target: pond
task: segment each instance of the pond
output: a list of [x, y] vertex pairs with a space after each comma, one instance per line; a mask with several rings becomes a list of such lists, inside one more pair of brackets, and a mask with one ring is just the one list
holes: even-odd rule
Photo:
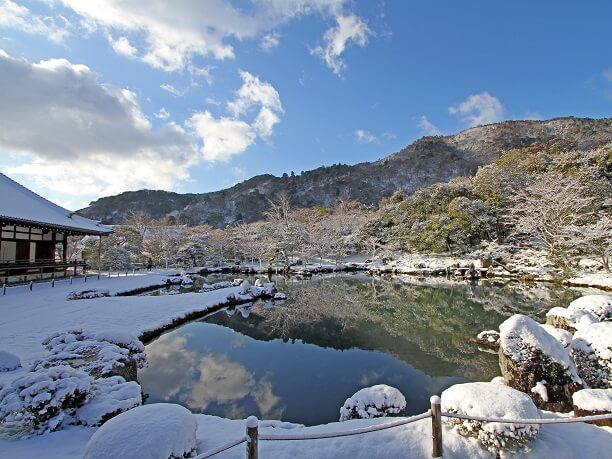
[[495, 328], [510, 315], [521, 312], [543, 321], [548, 308], [565, 305], [581, 294], [578, 290], [540, 285], [535, 287], [497, 282], [475, 285], [439, 280], [420, 281], [405, 277], [370, 277], [364, 274], [317, 277], [307, 280], [278, 278], [279, 290], [288, 294], [288, 301], [274, 304], [261, 302], [230, 310], [223, 310], [167, 333], [145, 347], [149, 366], [139, 372], [139, 380], [148, 398], [147, 403], [164, 402], [178, 403], [196, 412], [236, 419], [254, 415], [262, 419], [278, 419], [310, 425], [337, 421], [344, 400], [363, 387], [384, 383], [398, 388], [407, 398], [407, 415], [427, 411], [430, 396], [456, 383], [471, 381], [488, 381], [499, 374], [497, 355], [479, 350], [473, 338], [479, 331]]

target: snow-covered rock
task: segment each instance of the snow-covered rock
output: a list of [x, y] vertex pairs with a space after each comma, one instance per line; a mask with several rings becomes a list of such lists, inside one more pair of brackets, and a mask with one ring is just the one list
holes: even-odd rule
[[274, 300], [285, 300], [287, 299], [287, 295], [284, 293], [280, 292], [275, 294], [274, 295]]
[[566, 330], [573, 333], [582, 325], [587, 325], [591, 323], [599, 322], [599, 319], [592, 313], [586, 310], [580, 309], [571, 309], [559, 307], [554, 307], [547, 312], [546, 317], [546, 324], [557, 328]]
[[601, 322], [586, 326], [582, 326], [574, 335], [571, 347], [571, 354], [576, 364], [580, 376], [590, 388], [607, 388], [612, 387], [612, 322]]
[[200, 291], [203, 292], [208, 292], [221, 289], [233, 287], [234, 286], [232, 282], [226, 281], [216, 283], [212, 284], [203, 284]]
[[254, 286], [259, 287], [263, 287], [264, 285], [264, 283], [260, 280], [262, 279], [257, 278], [255, 282]]
[[92, 299], [106, 297], [110, 296], [109, 290], [107, 289], [90, 288], [90, 289], [81, 290], [73, 291], [67, 294], [66, 300], [73, 300]]
[[75, 416], [79, 423], [88, 426], [99, 426], [112, 417], [142, 404], [142, 394], [140, 385], [134, 381], [126, 382], [121, 376], [114, 376], [109, 378], [103, 378], [95, 380], [93, 396], [85, 405], [78, 409]]
[[[571, 409], [571, 394], [582, 387], [576, 368], [568, 352], [558, 340], [549, 333], [539, 324], [529, 317], [518, 314], [508, 319], [500, 325], [500, 348], [499, 353], [501, 370], [507, 385], [531, 396], [537, 406], [543, 409], [554, 411], [567, 411]], [[543, 400], [539, 391], [531, 392], [537, 383], [545, 381], [548, 401]]]
[[[572, 398], [573, 402], [574, 413], [577, 417], [612, 413], [612, 388], [606, 389], [585, 389], [574, 393]], [[592, 422], [598, 425], [612, 427], [612, 419], [596, 421]]]
[[612, 321], [612, 295], [586, 295], [571, 302], [567, 309], [572, 310], [584, 310], [593, 314], [601, 321]]
[[43, 359], [36, 361], [33, 366], [33, 370], [59, 365], [69, 365], [83, 370], [95, 377], [107, 377], [117, 375], [127, 380], [136, 381], [137, 369], [144, 364], [144, 346], [137, 338], [129, 334], [114, 332], [100, 332], [96, 333], [80, 330], [73, 330], [68, 332], [54, 334], [43, 341], [43, 345], [50, 351], [49, 355]]
[[500, 349], [499, 348], [499, 342], [500, 336], [498, 331], [492, 330], [487, 330], [479, 333], [476, 338], [476, 341], [479, 345], [496, 350]]
[[362, 389], [355, 393], [352, 397], [348, 398], [340, 409], [340, 421], [344, 421], [352, 419], [365, 419], [392, 416], [396, 416], [400, 414], [405, 410], [406, 404], [405, 398], [399, 390], [387, 385], [381, 384]]
[[55, 366], [50, 368], [44, 368], [34, 372], [30, 372], [14, 380], [0, 391], [0, 438], [14, 438], [53, 431], [71, 423], [74, 412], [92, 396], [93, 390], [93, 378], [83, 371], [75, 369], [69, 366]]
[[548, 324], [540, 324], [543, 328], [560, 342], [564, 348], [568, 348], [573, 340], [572, 333], [564, 329], [554, 327]]
[[195, 416], [188, 410], [178, 405], [161, 403], [141, 406], [121, 414], [106, 422], [96, 431], [87, 444], [84, 455], [84, 459], [131, 459], [136, 458], [159, 459], [173, 459], [191, 457], [196, 449], [196, 438], [197, 422]]
[[240, 285], [241, 288], [239, 292], [241, 295], [245, 295], [250, 293], [251, 289], [251, 285], [248, 280], [244, 280]]
[[0, 350], [0, 372], [12, 371], [20, 367], [21, 367], [21, 362], [18, 356], [5, 351]]
[[[442, 394], [442, 411], [474, 416], [519, 419], [535, 419], [540, 418], [540, 413], [529, 396], [510, 387], [495, 383], [478, 382], [455, 385], [445, 390]], [[445, 423], [451, 426], [458, 433], [465, 436], [476, 438], [479, 443], [488, 450], [498, 455], [501, 450], [513, 449], [525, 446], [531, 439], [535, 438], [539, 430], [539, 424], [512, 424], [443, 418]]]
[[239, 286], [243, 283], [244, 279], [240, 278], [235, 278], [231, 284], [233, 286]]

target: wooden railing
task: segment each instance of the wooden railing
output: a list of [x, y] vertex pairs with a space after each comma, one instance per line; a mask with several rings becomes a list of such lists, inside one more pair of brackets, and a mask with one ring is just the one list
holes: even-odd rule
[[246, 421], [246, 435], [199, 455], [194, 459], [207, 459], [246, 442], [246, 459], [258, 459], [258, 446], [260, 441], [292, 441], [336, 438], [370, 433], [410, 424], [424, 419], [431, 418], [432, 424], [432, 458], [443, 458], [442, 417], [454, 418], [487, 422], [494, 422], [516, 424], [560, 424], [580, 422], [591, 422], [612, 419], [612, 414], [606, 414], [582, 417], [571, 417], [540, 419], [524, 419], [492, 418], [472, 416], [455, 413], [441, 412], [441, 398], [434, 395], [431, 399], [431, 409], [424, 413], [410, 417], [397, 419], [383, 424], [374, 425], [356, 429], [336, 432], [326, 432], [307, 434], [288, 434], [282, 435], [258, 434], [258, 419], [252, 415]]
[[0, 260], [0, 280], [7, 284], [12, 283], [27, 282], [33, 280], [39, 280], [51, 278], [70, 276], [76, 276], [79, 272], [86, 275], [87, 269], [87, 264], [85, 260], [73, 261], [58, 261], [50, 259], [39, 259], [34, 261], [26, 260], [19, 260], [15, 261], [4, 260]]

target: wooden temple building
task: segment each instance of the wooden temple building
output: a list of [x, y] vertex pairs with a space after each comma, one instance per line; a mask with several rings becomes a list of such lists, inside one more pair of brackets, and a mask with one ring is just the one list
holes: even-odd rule
[[47, 200], [0, 173], [0, 284], [58, 277], [79, 272], [85, 273], [87, 268], [85, 260], [68, 259], [68, 236], [101, 236], [112, 234], [112, 229], [99, 223], [75, 214]]

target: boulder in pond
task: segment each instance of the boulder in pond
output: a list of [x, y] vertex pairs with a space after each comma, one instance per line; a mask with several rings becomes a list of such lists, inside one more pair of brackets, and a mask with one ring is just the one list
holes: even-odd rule
[[561, 329], [569, 331], [570, 333], [574, 333], [581, 325], [587, 325], [591, 323], [599, 322], [598, 317], [586, 310], [575, 309], [571, 310], [569, 308], [555, 307], [546, 312], [546, 324]]
[[601, 321], [612, 321], [612, 295], [605, 295], [600, 294], [596, 295], [587, 295], [579, 298], [571, 302], [567, 309], [574, 311], [587, 311], [593, 314]]
[[[608, 414], [612, 414], [612, 388], [606, 389], [584, 389], [574, 393], [572, 398], [574, 413], [577, 417], [597, 415]], [[612, 427], [612, 419], [605, 419], [607, 420], [593, 421], [591, 422], [594, 424], [602, 426]]]
[[[544, 409], [552, 411], [571, 411], [571, 397], [574, 392], [582, 388], [582, 383], [578, 375], [575, 364], [570, 357], [568, 350], [539, 324], [529, 317], [518, 314], [511, 317], [500, 325], [500, 347], [499, 354], [501, 370], [507, 385], [529, 395], [538, 407]], [[542, 385], [547, 389], [543, 397]]]
[[478, 345], [495, 350], [496, 352], [499, 348], [499, 343], [500, 335], [498, 331], [492, 330], [486, 330], [479, 333], [476, 338], [476, 341]]
[[581, 327], [574, 335], [571, 347], [571, 354], [576, 364], [580, 376], [590, 388], [607, 388], [612, 387], [612, 322], [600, 322]]

